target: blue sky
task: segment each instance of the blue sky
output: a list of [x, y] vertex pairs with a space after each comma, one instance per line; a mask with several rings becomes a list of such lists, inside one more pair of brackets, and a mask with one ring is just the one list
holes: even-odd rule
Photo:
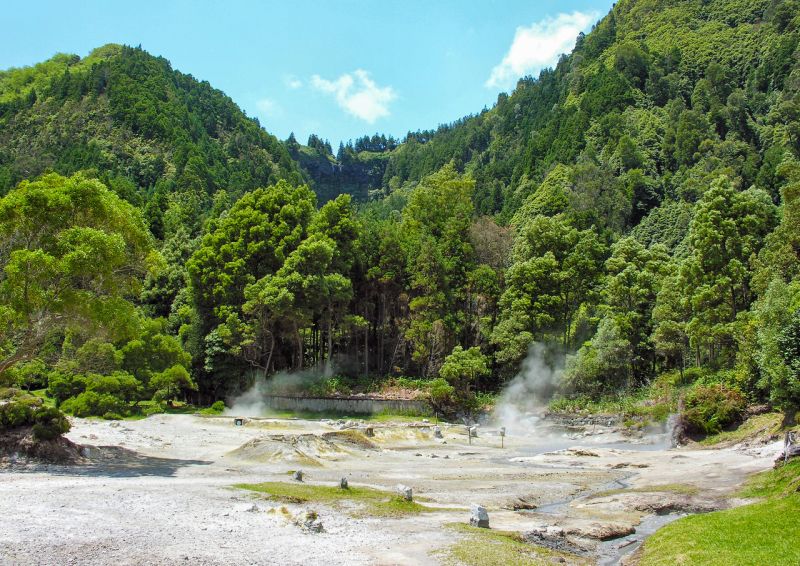
[[0, 35], [0, 68], [30, 65], [63, 51], [84, 56], [93, 48], [111, 42], [138, 45], [171, 61], [174, 67], [223, 90], [251, 116], [257, 116], [266, 129], [284, 139], [292, 130], [303, 143], [311, 132], [331, 140], [335, 150], [338, 142], [376, 131], [401, 137], [409, 130], [432, 128], [492, 105], [499, 92], [512, 90], [517, 78], [554, 64], [558, 53], [571, 50], [578, 30], [587, 30], [611, 8], [611, 0], [513, 1], [359, 1], [319, 2], [305, 1], [155, 2], [146, 0], [131, 2], [12, 2], [4, 7], [4, 33]]

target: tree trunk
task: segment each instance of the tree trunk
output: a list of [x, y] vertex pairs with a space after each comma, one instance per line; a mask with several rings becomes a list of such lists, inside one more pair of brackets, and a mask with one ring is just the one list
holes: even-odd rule
[[303, 369], [303, 338], [301, 333], [299, 329], [296, 329], [295, 334], [296, 334], [297, 350], [298, 354], [297, 359], [296, 368], [298, 371]]
[[264, 371], [264, 375], [265, 379], [268, 375], [274, 349], [275, 341], [274, 335], [270, 332], [271, 343], [270, 344], [269, 352], [265, 366]]
[[325, 364], [325, 372], [326, 376], [330, 376], [332, 373], [332, 366], [331, 366], [333, 342], [332, 331], [332, 316], [329, 316], [328, 320], [327, 329], [327, 356]]

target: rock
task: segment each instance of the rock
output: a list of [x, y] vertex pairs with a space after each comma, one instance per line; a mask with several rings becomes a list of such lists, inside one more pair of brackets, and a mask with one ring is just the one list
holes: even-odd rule
[[663, 515], [673, 513], [705, 513], [718, 510], [727, 507], [725, 501], [716, 499], [712, 497], [688, 496], [678, 494], [658, 493], [631, 494], [626, 500], [627, 506], [641, 512]]
[[599, 457], [599, 454], [588, 450], [580, 449], [570, 449], [569, 451], [572, 455], [584, 457]]
[[548, 537], [564, 537], [564, 531], [561, 527], [557, 526], [547, 526], [544, 532]]
[[778, 456], [775, 461], [773, 467], [776, 469], [780, 467], [785, 464], [788, 460], [800, 456], [800, 444], [790, 445], [784, 448]]
[[412, 501], [413, 495], [412, 488], [408, 486], [399, 483], [396, 487], [396, 491], [399, 497], [406, 501]]
[[323, 532], [324, 529], [317, 513], [313, 509], [302, 513], [296, 518], [295, 523], [307, 532], [316, 533]]
[[342, 477], [340, 480], [340, 488], [344, 490], [349, 489], [348, 481], [346, 477]]
[[629, 524], [617, 523], [606, 523], [592, 522], [586, 525], [575, 526], [570, 528], [565, 531], [566, 534], [603, 541], [619, 538], [635, 533], [635, 528]]
[[532, 510], [537, 508], [536, 504], [523, 497], [518, 497], [509, 501], [502, 506], [502, 508], [516, 511], [527, 510]]
[[438, 426], [434, 426], [433, 429], [433, 434], [434, 438], [440, 439], [444, 438], [440, 427]]
[[109, 427], [113, 428], [117, 428], [120, 426], [119, 422], [114, 421], [109, 424]]
[[422, 421], [424, 423], [428, 423], [430, 422], [429, 419], [425, 418], [423, 418]]
[[234, 509], [238, 512], [249, 512], [254, 513], [260, 511], [259, 507], [253, 503], [251, 504], [245, 503], [234, 506]]
[[470, 525], [477, 527], [484, 528], [489, 528], [489, 518], [488, 513], [484, 507], [476, 504], [472, 504], [470, 510], [471, 510]]
[[293, 479], [302, 483], [304, 474], [302, 470], [297, 470], [293, 472]]
[[366, 427], [365, 432], [365, 436], [370, 437], [374, 437], [374, 431], [373, 427]]

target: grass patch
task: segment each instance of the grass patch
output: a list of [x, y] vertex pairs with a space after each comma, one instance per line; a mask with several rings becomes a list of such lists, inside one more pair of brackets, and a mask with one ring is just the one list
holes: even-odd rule
[[479, 528], [460, 523], [447, 524], [446, 527], [465, 535], [461, 540], [440, 552], [439, 556], [447, 566], [506, 566], [511, 564], [521, 566], [551, 565], [561, 557], [569, 564], [589, 564], [589, 562], [573, 555], [559, 552], [528, 543], [516, 533]]
[[257, 484], [237, 484], [233, 487], [248, 490], [263, 494], [274, 500], [292, 503], [320, 503], [335, 506], [345, 503], [356, 503], [361, 505], [360, 510], [356, 510], [353, 514], [387, 518], [399, 517], [426, 512], [438, 511], [439, 509], [425, 506], [415, 501], [406, 501], [387, 492], [365, 487], [352, 486], [348, 489], [344, 490], [337, 486], [314, 485], [303, 483], [264, 482]]
[[670, 566], [693, 564], [728, 566], [796, 565], [800, 563], [800, 548], [797, 544], [796, 533], [800, 532], [800, 495], [795, 494], [785, 498], [773, 499], [724, 511], [686, 517], [668, 525], [654, 534], [645, 543], [640, 566]]
[[762, 497], [764, 501], [728, 510], [683, 518], [663, 528], [646, 541], [640, 564], [644, 566], [672, 566], [684, 564], [755, 566], [765, 565], [800, 565], [800, 547], [796, 543], [796, 533], [800, 531], [800, 461], [795, 460], [787, 465], [752, 476], [737, 495], [743, 497]]
[[590, 498], [597, 498], [626, 493], [672, 493], [690, 496], [695, 495], [699, 493], [699, 488], [694, 485], [674, 483], [672, 484], [664, 484], [648, 486], [644, 486], [633, 488], [622, 488], [603, 491], [593, 494]]
[[723, 431], [717, 434], [709, 436], [701, 440], [699, 444], [706, 446], [712, 446], [722, 444], [734, 444], [758, 435], [765, 435], [776, 434], [780, 432], [782, 417], [781, 413], [764, 413], [766, 414], [756, 415], [749, 418], [743, 423], [733, 430]]
[[30, 394], [41, 399], [42, 399], [44, 406], [51, 407], [56, 407], [56, 403], [55, 399], [47, 396], [47, 389], [39, 389], [30, 391]]
[[[785, 496], [797, 491], [800, 489], [800, 459], [795, 458], [786, 465], [774, 470], [763, 472], [750, 477], [744, 486], [737, 495], [748, 498], [771, 498]], [[800, 514], [800, 507], [795, 511]]]

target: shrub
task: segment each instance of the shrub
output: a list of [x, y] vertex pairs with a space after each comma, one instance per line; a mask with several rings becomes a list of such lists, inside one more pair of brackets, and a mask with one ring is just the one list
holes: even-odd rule
[[721, 384], [730, 389], [737, 389], [742, 390], [746, 384], [739, 372], [730, 369], [728, 370], [720, 370], [713, 373], [706, 373], [696, 381], [696, 385], [703, 385], [708, 386], [717, 384]]
[[0, 406], [0, 428], [6, 430], [26, 426], [33, 424], [33, 415], [36, 408], [41, 404], [40, 400], [33, 398], [20, 398], [11, 401]]
[[65, 412], [78, 417], [101, 416], [110, 413], [123, 413], [126, 405], [119, 399], [113, 395], [100, 393], [93, 391], [86, 391], [75, 397], [62, 402], [61, 409]]
[[51, 440], [69, 431], [70, 427], [69, 422], [57, 408], [43, 406], [41, 399], [25, 395], [20, 395], [0, 406], [0, 430], [9, 430], [17, 428], [32, 426], [33, 435], [36, 440]]
[[447, 413], [453, 410], [456, 404], [455, 397], [455, 388], [442, 378], [437, 378], [429, 382], [427, 394], [429, 403], [433, 406], [433, 408], [444, 413]]
[[693, 366], [685, 369], [683, 373], [683, 378], [680, 383], [688, 385], [694, 383], [705, 378], [708, 373], [704, 368], [700, 367]]
[[145, 406], [142, 412], [145, 416], [150, 416], [155, 414], [159, 414], [164, 412], [166, 408], [165, 405], [159, 402], [155, 402], [149, 406]]
[[225, 409], [225, 405], [223, 401], [219, 400], [218, 400], [211, 405], [210, 409], [215, 412], [218, 413], [222, 413]]
[[38, 440], [52, 440], [62, 435], [70, 430], [70, 423], [61, 411], [52, 407], [40, 407], [33, 413], [33, 419], [35, 423], [32, 430], [34, 437]]
[[725, 427], [737, 421], [743, 413], [746, 406], [745, 396], [738, 390], [722, 384], [713, 384], [711, 385], [697, 385], [686, 396], [682, 419], [686, 424], [689, 432], [712, 434], [718, 433]]
[[132, 375], [123, 371], [115, 371], [113, 374], [107, 375], [90, 374], [85, 377], [86, 390], [96, 392], [102, 394], [109, 394], [119, 398], [125, 401], [132, 401], [137, 399], [141, 390], [141, 383]]
[[38, 358], [31, 361], [17, 366], [11, 369], [9, 378], [19, 387], [30, 390], [43, 388], [47, 386], [47, 380], [48, 370], [44, 362]]
[[86, 378], [82, 376], [70, 373], [58, 371], [53, 371], [48, 376], [48, 388], [47, 393], [49, 397], [55, 398], [58, 404], [78, 395], [82, 393], [86, 388]]

